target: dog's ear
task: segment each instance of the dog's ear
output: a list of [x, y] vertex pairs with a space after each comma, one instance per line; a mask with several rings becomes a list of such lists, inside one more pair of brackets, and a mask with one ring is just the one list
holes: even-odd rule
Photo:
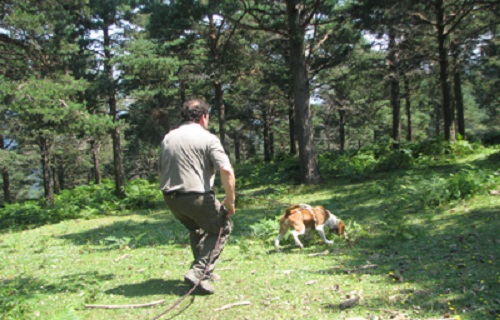
[[338, 231], [338, 235], [341, 236], [344, 234], [344, 230], [345, 226], [343, 222], [341, 220], [338, 224], [337, 231]]

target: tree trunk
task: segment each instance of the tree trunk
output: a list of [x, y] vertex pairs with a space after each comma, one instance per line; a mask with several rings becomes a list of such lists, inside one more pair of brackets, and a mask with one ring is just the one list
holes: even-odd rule
[[466, 139], [465, 132], [465, 124], [464, 113], [463, 96], [461, 86], [461, 72], [459, 54], [460, 54], [458, 45], [452, 41], [451, 49], [453, 58], [453, 75], [454, 97], [454, 108], [457, 112], [457, 129], [462, 139]]
[[436, 138], [438, 138], [440, 137], [441, 127], [442, 112], [442, 108], [440, 104], [439, 103], [435, 103], [434, 107], [435, 121], [435, 128]]
[[411, 142], [413, 138], [412, 120], [411, 105], [411, 98], [410, 85], [409, 80], [405, 73], [403, 72], [404, 85], [405, 93], [404, 95], [405, 99], [405, 107], [407, 124], [406, 141]]
[[91, 141], [91, 150], [92, 154], [93, 164], [94, 181], [96, 185], [100, 185], [102, 179], [100, 169], [99, 154], [100, 148], [100, 144], [93, 139]]
[[53, 186], [53, 190], [55, 194], [59, 194], [60, 192], [60, 185], [58, 179], [57, 168], [58, 164], [57, 160], [57, 156], [55, 156], [53, 157], [52, 170], [52, 176]]
[[[218, 117], [219, 127], [219, 137], [222, 145], [227, 153], [229, 154], [229, 150], [226, 144], [226, 138], [225, 115], [225, 107], [223, 97], [223, 93], [222, 84], [219, 77], [217, 76], [219, 73], [217, 69], [211, 71], [214, 72], [215, 76], [214, 82], [213, 82], [215, 94], [215, 109], [219, 111]], [[209, 14], [209, 30], [208, 45], [210, 49], [212, 62], [216, 69], [220, 64], [219, 48], [218, 39], [216, 32], [216, 28], [214, 18], [214, 14]]]
[[264, 160], [265, 162], [269, 162], [271, 161], [270, 142], [270, 133], [269, 106], [266, 104], [262, 107], [263, 111], [263, 122], [264, 126], [263, 130], [264, 150]]
[[442, 102], [444, 125], [444, 137], [446, 141], [455, 142], [454, 113], [451, 104], [450, 93], [448, 81], [448, 59], [446, 45], [446, 37], [444, 19], [444, 7], [443, 0], [436, 0], [435, 5], [436, 21], [436, 25], [438, 45], [438, 49], [440, 72], [440, 82], [442, 94]]
[[289, 30], [290, 60], [290, 66], [293, 82], [295, 113], [297, 121], [295, 125], [299, 147], [299, 153], [301, 182], [305, 184], [316, 184], [320, 182], [321, 178], [319, 171], [314, 144], [314, 139], [312, 124], [312, 118], [310, 106], [309, 77], [308, 79], [307, 68], [304, 49], [304, 42], [305, 30], [301, 23], [299, 8], [296, 0], [286, 0]]
[[66, 173], [65, 171], [65, 167], [63, 162], [59, 162], [57, 169], [57, 174], [60, 190], [64, 190], [66, 189], [65, 180]]
[[50, 158], [48, 142], [45, 137], [39, 137], [38, 143], [40, 150], [41, 158], [42, 176], [44, 188], [45, 204], [48, 205], [52, 205], [54, 202], [54, 197], [53, 192], [51, 187], [50, 172]]
[[[6, 203], [12, 203], [11, 197], [10, 186], [10, 175], [7, 166], [3, 167], [2, 168], [3, 187], [4, 201]], [[0, 134], [0, 150], [4, 150], [6, 149], [4, 136]]]
[[229, 151], [226, 145], [226, 137], [225, 114], [225, 106], [223, 102], [223, 94], [222, 85], [218, 81], [214, 81], [215, 97], [215, 108], [219, 111], [218, 115], [219, 131], [219, 137], [222, 145], [227, 153], [229, 154]]
[[126, 196], [124, 186], [125, 188], [125, 182], [123, 164], [121, 149], [121, 140], [118, 114], [117, 109], [117, 105], [113, 73], [111, 62], [112, 58], [110, 48], [109, 24], [105, 23], [103, 27], [104, 53], [105, 53], [104, 68], [108, 83], [108, 96], [109, 112], [115, 125], [111, 132], [113, 145], [113, 155], [114, 159], [113, 163], [114, 167], [115, 191], [115, 195], [120, 198], [125, 198]]
[[295, 109], [294, 102], [293, 89], [293, 85], [291, 85], [288, 94], [288, 108], [289, 130], [290, 152], [291, 155], [296, 155], [297, 153], [296, 141], [295, 122]]
[[13, 202], [12, 201], [10, 190], [10, 176], [9, 172], [5, 167], [2, 171], [3, 184], [4, 202], [9, 204]]
[[338, 112], [339, 114], [339, 140], [340, 138], [339, 149], [342, 151], [346, 150], [345, 149], [345, 139], [346, 141], [345, 132], [345, 114], [346, 114], [345, 110], [341, 109], [340, 108]]
[[234, 131], [234, 141], [235, 157], [236, 163], [240, 163], [241, 161], [241, 139], [239, 130], [236, 128]]
[[461, 135], [462, 139], [466, 139], [465, 126], [464, 112], [463, 97], [461, 87], [461, 79], [460, 70], [456, 70], [454, 74], [454, 92], [455, 106], [457, 113], [457, 121], [458, 133]]
[[274, 159], [275, 154], [274, 133], [273, 126], [274, 128], [274, 119], [275, 118], [271, 117], [270, 127], [269, 138], [269, 146], [270, 156], [271, 160]]
[[392, 110], [392, 129], [393, 149], [400, 149], [401, 137], [401, 112], [400, 99], [399, 76], [399, 64], [397, 56], [396, 35], [396, 31], [392, 28], [390, 28], [389, 33], [389, 48], [388, 57], [389, 71], [390, 93], [390, 98]]

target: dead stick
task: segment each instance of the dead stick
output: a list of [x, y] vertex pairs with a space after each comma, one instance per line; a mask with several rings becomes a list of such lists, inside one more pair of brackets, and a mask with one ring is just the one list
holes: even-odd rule
[[328, 255], [330, 253], [327, 249], [326, 251], [318, 253], [316, 253], [308, 254], [308, 256], [312, 257], [317, 256]]
[[215, 311], [220, 311], [232, 308], [233, 307], [243, 305], [249, 305], [251, 304], [250, 301], [240, 301], [242, 302], [238, 302], [226, 305], [219, 308], [212, 310]]
[[84, 305], [85, 308], [89, 308], [110, 309], [122, 309], [141, 308], [148, 307], [156, 305], [165, 303], [165, 300], [157, 300], [159, 301], [154, 301], [149, 303], [141, 304], [121, 305], [87, 305], [89, 304]]
[[353, 246], [354, 248], [354, 245], [350, 239], [347, 233], [348, 232], [344, 232], [344, 237], [346, 241], [352, 250]]

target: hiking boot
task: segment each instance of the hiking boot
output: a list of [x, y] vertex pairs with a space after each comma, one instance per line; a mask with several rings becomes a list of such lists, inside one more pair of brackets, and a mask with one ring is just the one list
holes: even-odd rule
[[215, 289], [213, 285], [207, 280], [202, 280], [200, 283], [199, 279], [192, 270], [189, 270], [187, 274], [184, 277], [184, 281], [189, 285], [192, 287], [198, 285], [198, 286], [195, 291], [200, 294], [205, 295], [213, 294], [215, 293]]

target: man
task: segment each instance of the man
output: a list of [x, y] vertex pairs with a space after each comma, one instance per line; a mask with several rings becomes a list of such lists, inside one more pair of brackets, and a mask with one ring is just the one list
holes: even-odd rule
[[[213, 294], [215, 290], [210, 280], [215, 266], [232, 230], [232, 225], [229, 219], [235, 212], [235, 176], [229, 159], [217, 137], [206, 130], [209, 122], [209, 105], [201, 99], [194, 99], [186, 102], [182, 105], [181, 113], [184, 123], [179, 127], [166, 134], [161, 144], [159, 167], [159, 173], [160, 187], [163, 192], [166, 204], [174, 215], [190, 231], [190, 242], [194, 260], [190, 269], [184, 277], [185, 282], [193, 287], [200, 282], [198, 289], [200, 294]], [[216, 199], [213, 187], [216, 169], [220, 172], [222, 182], [226, 197], [221, 203]], [[219, 233], [222, 227], [222, 232], [219, 241]], [[212, 262], [210, 259], [214, 250]]]

